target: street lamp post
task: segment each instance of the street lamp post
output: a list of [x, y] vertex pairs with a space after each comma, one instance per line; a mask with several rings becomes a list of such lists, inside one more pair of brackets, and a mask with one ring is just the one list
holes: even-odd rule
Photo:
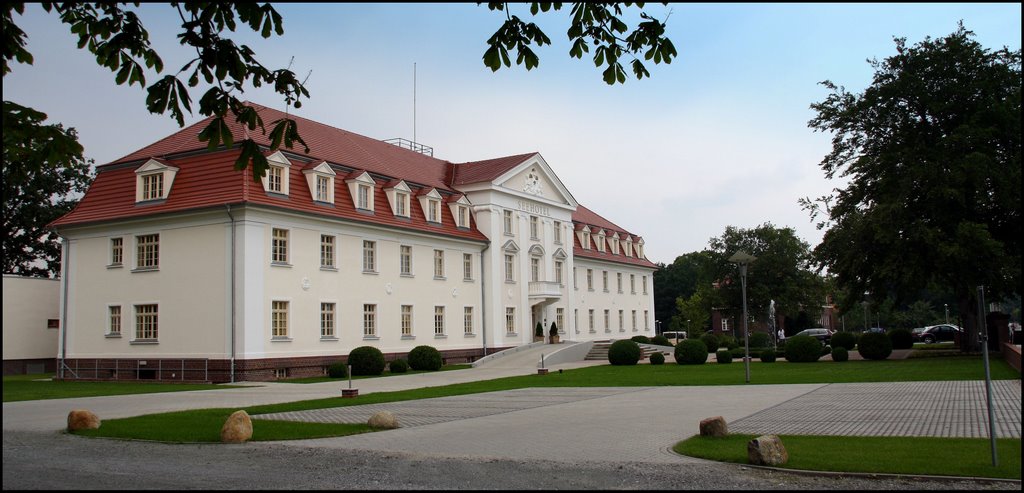
[[740, 269], [742, 292], [744, 343], [745, 356], [744, 357], [746, 383], [750, 383], [750, 370], [748, 316], [747, 314], [746, 283], [747, 265], [757, 258], [741, 250], [728, 259], [730, 262], [738, 264]]
[[945, 322], [948, 326], [949, 322], [949, 319], [948, 304], [944, 304], [945, 312]]

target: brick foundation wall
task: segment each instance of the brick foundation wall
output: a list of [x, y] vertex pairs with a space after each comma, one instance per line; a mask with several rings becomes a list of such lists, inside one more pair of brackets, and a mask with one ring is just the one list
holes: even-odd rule
[[28, 374], [31, 369], [31, 373], [54, 373], [57, 365], [57, 358], [39, 358], [35, 359], [3, 360], [3, 375], [21, 375]]

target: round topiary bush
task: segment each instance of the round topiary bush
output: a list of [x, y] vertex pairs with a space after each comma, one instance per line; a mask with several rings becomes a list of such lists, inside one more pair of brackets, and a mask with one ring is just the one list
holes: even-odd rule
[[[738, 347], [731, 349], [727, 350], [733, 359], [742, 359], [747, 353], [747, 349], [741, 346], [742, 347]], [[749, 352], [754, 353], [754, 351], [752, 350]]]
[[655, 345], [670, 346], [674, 345], [665, 337], [661, 335], [656, 335], [650, 339], [650, 343]]
[[636, 335], [638, 336], [634, 336], [629, 340], [642, 344], [648, 344], [652, 341], [646, 336], [640, 335]]
[[831, 350], [831, 357], [833, 361], [838, 362], [843, 362], [848, 361], [849, 357], [848, 351], [845, 347], [837, 346]]
[[706, 333], [699, 338], [704, 344], [707, 350], [707, 353], [716, 353], [720, 345], [720, 340], [715, 334], [711, 333]]
[[609, 347], [608, 354], [608, 360], [613, 365], [636, 365], [642, 354], [640, 346], [635, 342], [631, 340], [618, 340]]
[[377, 348], [370, 346], [363, 346], [355, 348], [351, 351], [348, 357], [348, 363], [352, 368], [352, 376], [369, 375], [379, 375], [383, 373], [386, 365], [383, 353]]
[[728, 364], [732, 362], [732, 356], [730, 350], [724, 349], [725, 350], [720, 350], [716, 352], [716, 359], [717, 363], [722, 364]]
[[750, 348], [763, 348], [770, 347], [772, 342], [771, 337], [769, 334], [762, 332], [752, 332], [749, 336], [748, 343]]
[[649, 358], [650, 364], [655, 365], [662, 365], [665, 361], [665, 357], [663, 353], [659, 352], [653, 352]]
[[830, 342], [833, 347], [843, 347], [848, 351], [852, 351], [856, 345], [857, 341], [857, 338], [855, 334], [850, 332], [838, 332], [832, 335]]
[[736, 348], [740, 346], [740, 344], [736, 337], [729, 335], [724, 334], [719, 336], [719, 347], [724, 347], [731, 350]]
[[858, 352], [863, 358], [873, 360], [885, 360], [892, 352], [892, 343], [887, 334], [881, 333], [863, 333], [858, 341]]
[[704, 364], [707, 360], [709, 353], [705, 344], [701, 339], [685, 339], [675, 346], [674, 355], [677, 363], [683, 365]]
[[443, 363], [441, 355], [437, 349], [431, 346], [425, 345], [414, 347], [408, 356], [408, 362], [411, 369], [422, 371], [437, 371], [442, 367]]
[[767, 363], [772, 363], [776, 361], [776, 354], [774, 350], [770, 348], [764, 350], [760, 353], [759, 358], [762, 362]]
[[345, 378], [348, 376], [347, 371], [347, 365], [343, 362], [339, 361], [330, 365], [328, 368], [328, 376], [331, 378]]
[[389, 364], [389, 371], [392, 373], [406, 373], [409, 368], [409, 364], [403, 359], [396, 359]]
[[913, 338], [910, 331], [905, 329], [897, 329], [887, 332], [893, 349], [911, 349], [913, 346]]
[[822, 355], [822, 345], [816, 338], [808, 336], [795, 336], [787, 339], [785, 350], [785, 357], [787, 361], [794, 362], [816, 362]]

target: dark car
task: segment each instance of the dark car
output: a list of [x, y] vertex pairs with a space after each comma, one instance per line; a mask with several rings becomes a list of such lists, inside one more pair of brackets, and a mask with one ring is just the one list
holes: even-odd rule
[[885, 334], [886, 332], [887, 331], [883, 328], [879, 327], [873, 327], [869, 329], [864, 333], [878, 333]]
[[813, 328], [804, 330], [794, 335], [794, 336], [809, 336], [817, 338], [822, 344], [827, 345], [830, 343], [831, 336], [833, 332], [827, 329], [823, 328]]
[[946, 341], [954, 341], [957, 334], [961, 332], [960, 328], [954, 325], [946, 324], [941, 324], [915, 329], [911, 332], [912, 337], [915, 342], [923, 342], [927, 344]]

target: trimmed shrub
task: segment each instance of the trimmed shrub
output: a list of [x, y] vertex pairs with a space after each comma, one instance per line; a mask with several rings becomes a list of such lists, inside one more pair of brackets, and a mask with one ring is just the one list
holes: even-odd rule
[[379, 349], [371, 346], [363, 346], [355, 348], [351, 351], [348, 357], [348, 364], [352, 366], [352, 376], [371, 375], [379, 375], [383, 373], [386, 365], [383, 354]]
[[845, 347], [837, 346], [831, 350], [831, 356], [833, 361], [838, 362], [843, 362], [848, 361], [849, 357], [848, 351]]
[[389, 364], [389, 369], [391, 373], [406, 373], [409, 368], [409, 364], [403, 359], [396, 359]]
[[705, 364], [709, 354], [706, 346], [702, 340], [698, 339], [685, 339], [675, 346], [674, 355], [677, 363], [682, 365]]
[[740, 344], [737, 339], [737, 338], [731, 335], [727, 335], [723, 334], [723, 335], [718, 336], [719, 340], [719, 347], [724, 347], [731, 350], [736, 348], [740, 346]]
[[655, 365], [662, 365], [665, 361], [665, 357], [663, 353], [659, 352], [653, 352], [649, 358], [650, 364]]
[[675, 346], [667, 338], [661, 335], [656, 335], [650, 339], [650, 343], [655, 345], [670, 346]]
[[331, 378], [346, 378], [348, 375], [347, 369], [347, 365], [343, 362], [339, 361], [330, 365], [328, 368], [328, 376]]
[[906, 329], [896, 329], [891, 331], [887, 334], [890, 340], [893, 349], [911, 349], [913, 346], [913, 338], [910, 331]]
[[714, 353], [718, 351], [719, 345], [719, 338], [713, 333], [706, 333], [699, 338], [704, 344], [707, 350], [707, 353]]
[[608, 354], [608, 360], [613, 365], [637, 365], [642, 353], [640, 347], [635, 341], [629, 340], [618, 340], [609, 347]]
[[833, 347], [842, 347], [851, 352], [855, 347], [857, 342], [857, 338], [855, 334], [850, 332], [838, 332], [832, 335], [830, 342]]
[[416, 346], [409, 354], [408, 359], [409, 367], [414, 370], [431, 371], [437, 371], [442, 367], [443, 363], [441, 355], [437, 349], [427, 345]]
[[732, 362], [732, 357], [729, 349], [723, 349], [725, 350], [720, 350], [716, 352], [716, 359], [717, 363], [722, 364], [728, 364]]
[[892, 343], [887, 334], [881, 333], [863, 333], [858, 341], [858, 352], [863, 358], [873, 360], [885, 360], [892, 352]]
[[770, 348], [764, 350], [760, 353], [759, 358], [762, 362], [767, 363], [772, 363], [776, 361], [776, 354], [774, 350]]
[[795, 336], [787, 339], [785, 350], [785, 358], [791, 362], [816, 362], [822, 355], [822, 345], [816, 338], [808, 336]]
[[541, 338], [545, 337], [544, 336], [544, 331], [541, 322], [537, 322], [536, 326], [535, 327], [535, 336]]
[[549, 329], [549, 336], [554, 337], [558, 336], [558, 329], [555, 323], [556, 322], [552, 322]]
[[770, 347], [772, 342], [771, 337], [769, 334], [762, 332], [752, 332], [749, 336], [748, 343], [750, 348], [763, 348]]
[[634, 336], [629, 340], [642, 344], [648, 344], [652, 341], [646, 336], [640, 335], [636, 335], [638, 336]]

